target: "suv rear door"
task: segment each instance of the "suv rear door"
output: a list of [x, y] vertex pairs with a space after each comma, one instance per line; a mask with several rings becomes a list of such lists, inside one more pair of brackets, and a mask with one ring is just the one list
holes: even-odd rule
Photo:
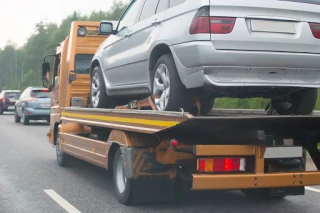
[[118, 32], [114, 35], [111, 35], [104, 43], [104, 58], [102, 62], [106, 68], [106, 70], [103, 70], [107, 78], [109, 83], [113, 86], [127, 84], [128, 81], [132, 75], [128, 74], [132, 72], [129, 67], [130, 47], [130, 40], [129, 42], [130, 34], [129, 27], [133, 25], [137, 22], [138, 16], [141, 10], [142, 4], [144, 0], [133, 0], [130, 4], [122, 16], [119, 22], [117, 29]]
[[31, 90], [28, 101], [28, 107], [35, 109], [50, 109], [51, 92], [47, 89], [43, 88], [45, 89], [35, 89]]
[[[145, 0], [142, 11], [139, 15], [139, 22], [129, 28], [131, 35], [129, 39], [131, 47], [129, 65], [130, 63], [130, 70], [134, 71], [134, 76], [132, 73], [128, 79], [129, 84], [143, 83], [147, 83], [149, 78], [148, 73], [148, 59], [151, 47], [153, 46], [164, 23], [162, 23], [165, 19], [166, 10], [168, 6], [168, 0]], [[157, 10], [160, 5], [161, 10]], [[166, 3], [167, 7], [163, 8]]]

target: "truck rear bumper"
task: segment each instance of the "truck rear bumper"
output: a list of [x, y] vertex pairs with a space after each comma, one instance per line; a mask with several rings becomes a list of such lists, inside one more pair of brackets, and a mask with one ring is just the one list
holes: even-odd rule
[[212, 190], [235, 189], [258, 188], [266, 188], [289, 187], [296, 187], [316, 185], [320, 185], [320, 172], [316, 171], [317, 172], [308, 172], [282, 173], [248, 174], [225, 174], [219, 175], [205, 174], [193, 174], [192, 190]]

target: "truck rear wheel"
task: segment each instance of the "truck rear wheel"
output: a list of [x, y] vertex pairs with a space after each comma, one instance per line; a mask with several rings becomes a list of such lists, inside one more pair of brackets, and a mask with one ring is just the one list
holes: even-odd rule
[[132, 180], [125, 177], [124, 168], [124, 160], [120, 148], [118, 148], [115, 153], [114, 157], [113, 166], [113, 179], [115, 191], [116, 196], [119, 202], [125, 205], [131, 204], [133, 200]]
[[90, 101], [91, 105], [95, 108], [114, 108], [115, 106], [115, 104], [111, 97], [108, 96], [106, 92], [106, 88], [103, 76], [102, 71], [100, 66], [96, 66], [93, 70], [91, 77], [90, 96]]
[[20, 123], [21, 119], [18, 115], [16, 110], [15, 109], [14, 119], [15, 123]]

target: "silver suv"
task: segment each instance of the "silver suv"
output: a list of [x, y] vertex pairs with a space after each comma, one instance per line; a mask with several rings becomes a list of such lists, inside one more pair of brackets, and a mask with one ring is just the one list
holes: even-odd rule
[[132, 0], [123, 14], [115, 31], [111, 22], [100, 22], [100, 34], [112, 34], [99, 47], [91, 63], [91, 101], [93, 106], [97, 108], [106, 108], [113, 107], [122, 101], [152, 94], [158, 110], [167, 111], [176, 111], [182, 108], [189, 112], [193, 111], [195, 98], [200, 99], [202, 116], [212, 109], [216, 97], [234, 97], [243, 98], [258, 97], [271, 98], [273, 106], [279, 114], [308, 114], [312, 112], [317, 100], [317, 90], [320, 86], [320, 0], [174, 0]]

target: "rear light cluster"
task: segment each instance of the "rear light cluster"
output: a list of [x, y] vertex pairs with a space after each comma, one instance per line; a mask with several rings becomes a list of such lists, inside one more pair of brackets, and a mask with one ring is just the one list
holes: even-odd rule
[[320, 39], [320, 23], [309, 23], [311, 30], [315, 38]]
[[194, 18], [190, 27], [189, 33], [192, 34], [205, 34], [209, 33], [214, 34], [226, 34], [231, 33], [233, 29], [236, 21], [236, 18], [223, 17], [217, 17], [209, 16], [209, 7], [204, 7], [199, 9]]
[[246, 163], [245, 158], [201, 158], [199, 159], [198, 160], [198, 171], [201, 172], [240, 172], [245, 171], [245, 169]]
[[28, 102], [33, 102], [34, 98], [30, 97], [28, 98]]
[[1, 102], [4, 103], [5, 103], [5, 98], [1, 98]]

